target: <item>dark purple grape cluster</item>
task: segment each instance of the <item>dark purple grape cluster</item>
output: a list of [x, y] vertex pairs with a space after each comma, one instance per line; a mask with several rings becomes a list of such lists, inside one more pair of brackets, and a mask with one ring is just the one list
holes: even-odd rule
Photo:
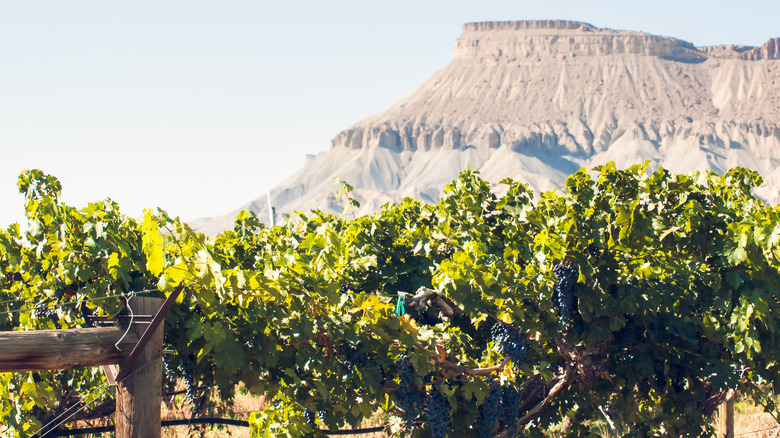
[[183, 378], [185, 386], [186, 395], [189, 402], [194, 404], [196, 400], [196, 394], [197, 388], [195, 384], [194, 375], [193, 369], [184, 365], [182, 362], [179, 366], [179, 371]]
[[414, 380], [416, 372], [408, 357], [401, 355], [396, 362], [401, 371], [400, 380], [397, 389], [394, 393], [396, 400], [396, 406], [403, 411], [403, 417], [406, 423], [407, 427], [412, 427], [414, 422], [424, 410], [426, 406], [426, 394], [418, 388]]
[[601, 252], [599, 248], [595, 243], [590, 243], [587, 247], [588, 254], [593, 258], [598, 258], [601, 254]]
[[338, 349], [339, 353], [343, 356], [343, 363], [347, 369], [349, 373], [354, 372], [355, 366], [359, 366], [364, 365], [366, 360], [366, 356], [360, 352], [359, 345], [356, 347], [351, 345], [347, 343], [340, 344]]
[[527, 354], [527, 346], [525, 343], [524, 338], [515, 328], [510, 325], [498, 322], [491, 329], [491, 337], [494, 343], [494, 348], [502, 355], [510, 358], [515, 366], [520, 368]]
[[315, 416], [314, 412], [307, 408], [305, 408], [304, 411], [304, 418], [305, 418], [308, 425], [314, 428], [316, 425], [315, 420]]
[[504, 386], [502, 389], [502, 403], [501, 401], [502, 410], [501, 415], [506, 426], [511, 431], [510, 435], [514, 435], [514, 431], [516, 430], [518, 418], [518, 412], [522, 398], [522, 392], [513, 386]]
[[510, 385], [505, 386], [501, 386], [497, 380], [490, 383], [490, 392], [478, 409], [479, 411], [479, 418], [476, 426], [479, 438], [488, 438], [493, 437], [498, 425], [498, 431], [509, 431], [509, 435], [513, 435], [517, 428], [517, 424], [520, 406], [522, 399], [522, 391]]
[[426, 415], [428, 423], [431, 429], [431, 434], [432, 438], [445, 438], [451, 424], [450, 417], [450, 413], [451, 407], [447, 399], [436, 389], [432, 389], [429, 396]]
[[164, 372], [165, 370], [164, 378], [169, 382], [175, 383], [178, 378], [181, 377], [179, 368], [173, 366], [171, 356], [163, 354], [162, 359], [164, 366]]
[[502, 411], [502, 388], [498, 381], [493, 381], [490, 386], [490, 392], [479, 407], [479, 417], [477, 426], [478, 436], [481, 438], [492, 438], [494, 430], [498, 422], [498, 419]]
[[577, 272], [576, 268], [569, 263], [563, 263], [556, 266], [553, 270], [557, 277], [553, 298], [553, 302], [557, 311], [559, 320], [565, 331], [569, 332], [573, 330], [579, 331], [579, 325], [576, 320], [577, 308], [577, 299], [574, 293], [575, 277]]
[[41, 304], [34, 307], [35, 312], [33, 317], [36, 319], [41, 319], [56, 320], [58, 319], [57, 308], [56, 306], [50, 306], [46, 304]]
[[327, 416], [327, 411], [325, 410], [318, 410], [317, 412], [317, 416], [323, 424], [325, 423]]

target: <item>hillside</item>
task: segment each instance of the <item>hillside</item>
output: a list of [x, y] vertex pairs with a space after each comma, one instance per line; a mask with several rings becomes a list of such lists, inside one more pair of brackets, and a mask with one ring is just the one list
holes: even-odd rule
[[[682, 40], [638, 32], [601, 29], [585, 23], [566, 21], [514, 21], [464, 24], [462, 35], [456, 40], [453, 60], [410, 94], [383, 111], [361, 121], [334, 137], [330, 150], [311, 158], [302, 169], [271, 191], [272, 202], [279, 214], [315, 208], [333, 212], [341, 211], [333, 178], [338, 176], [353, 185], [363, 213], [408, 195], [434, 203], [445, 185], [467, 167], [481, 170], [482, 176], [494, 183], [507, 176], [529, 183], [538, 192], [560, 187], [567, 176], [581, 167], [615, 161], [620, 167], [650, 159], [652, 168], [661, 166], [675, 172], [709, 168], [721, 172], [735, 166], [747, 166], [760, 172], [768, 180], [757, 194], [769, 203], [780, 203], [780, 38], [771, 38], [763, 47], [723, 46], [697, 48]], [[212, 234], [229, 227], [238, 210], [248, 208], [268, 217], [265, 193], [232, 213], [192, 222], [197, 229]]]

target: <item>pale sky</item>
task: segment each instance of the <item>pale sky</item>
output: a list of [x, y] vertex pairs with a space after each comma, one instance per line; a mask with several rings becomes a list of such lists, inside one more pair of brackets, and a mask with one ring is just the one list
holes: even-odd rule
[[17, 176], [22, 169], [39, 168], [61, 179], [64, 202], [78, 207], [109, 197], [118, 202], [125, 213], [137, 218], [144, 208], [160, 207], [186, 220], [226, 213], [262, 194], [303, 166], [306, 155], [326, 151], [333, 136], [403, 97], [448, 63], [463, 22], [493, 20], [566, 19], [589, 22], [595, 26], [640, 31], [680, 38], [698, 46], [720, 44], [760, 45], [780, 34], [780, 0], [706, 1], [557, 1], [553, 0], [413, 1], [212, 1], [0, 0], [0, 227], [23, 219], [23, 200], [16, 189]]

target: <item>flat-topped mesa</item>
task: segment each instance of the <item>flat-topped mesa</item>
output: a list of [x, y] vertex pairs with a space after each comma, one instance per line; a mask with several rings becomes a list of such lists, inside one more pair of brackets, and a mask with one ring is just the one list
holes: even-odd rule
[[703, 47], [699, 47], [698, 50], [707, 55], [712, 57], [730, 59], [737, 59], [753, 61], [760, 60], [775, 60], [780, 59], [780, 38], [770, 38], [765, 44], [759, 47], [734, 45], [724, 45]]
[[453, 59], [457, 61], [472, 63], [505, 63], [528, 62], [545, 59], [564, 59], [572, 57], [584, 57], [622, 54], [652, 56], [682, 62], [701, 62], [707, 59], [707, 55], [699, 51], [690, 43], [674, 38], [653, 35], [641, 32], [625, 31], [598, 28], [583, 22], [557, 20], [533, 20], [529, 21], [511, 21], [468, 23], [463, 26], [463, 34], [457, 39]]
[[489, 31], [524, 30], [572, 30], [584, 27], [588, 30], [594, 30], [598, 28], [588, 23], [576, 21], [562, 20], [515, 20], [513, 21], [497, 21], [475, 22], [465, 23], [462, 27], [463, 32]]

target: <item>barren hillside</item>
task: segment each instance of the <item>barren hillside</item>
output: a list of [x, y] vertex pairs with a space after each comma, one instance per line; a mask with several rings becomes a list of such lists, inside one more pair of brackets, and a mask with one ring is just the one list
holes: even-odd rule
[[[736, 165], [757, 169], [768, 181], [758, 194], [768, 202], [780, 203], [780, 39], [772, 38], [763, 47], [725, 46], [698, 48], [684, 41], [637, 32], [602, 29], [568, 20], [467, 23], [456, 42], [453, 61], [413, 92], [381, 112], [355, 124], [333, 138], [331, 149], [309, 160], [301, 170], [271, 191], [272, 202], [279, 213], [316, 208], [341, 212], [333, 179], [337, 175], [356, 187], [355, 197], [362, 202], [361, 212], [372, 211], [384, 203], [411, 196], [432, 202], [439, 198], [443, 186], [468, 166], [478, 170], [494, 183], [505, 177], [519, 178], [540, 192], [561, 186], [566, 177], [577, 169], [612, 161], [623, 167], [649, 159], [654, 168], [661, 166], [676, 172], [707, 168], [722, 172]], [[238, 210], [223, 216], [196, 221], [193, 225], [210, 234], [229, 227]], [[265, 195], [243, 206], [267, 216], [267, 203]]]

